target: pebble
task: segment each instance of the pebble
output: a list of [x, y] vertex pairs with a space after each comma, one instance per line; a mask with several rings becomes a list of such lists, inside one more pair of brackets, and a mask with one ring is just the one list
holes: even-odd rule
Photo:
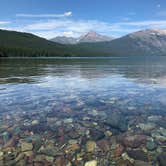
[[95, 150], [96, 146], [96, 142], [92, 141], [88, 141], [86, 144], [86, 151], [89, 152], [93, 152]]
[[84, 166], [97, 166], [97, 161], [95, 160], [90, 161], [86, 162]]

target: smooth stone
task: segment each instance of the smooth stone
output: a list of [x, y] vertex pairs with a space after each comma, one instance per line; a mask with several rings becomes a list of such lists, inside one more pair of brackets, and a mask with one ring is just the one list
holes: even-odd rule
[[105, 136], [104, 132], [101, 131], [96, 129], [91, 129], [90, 131], [90, 135], [92, 139], [92, 140], [97, 141], [103, 139]]
[[97, 141], [97, 145], [102, 151], [107, 153], [107, 151], [108, 153], [111, 147], [111, 145], [110, 141], [104, 139], [102, 140]]
[[2, 133], [3, 139], [3, 140], [6, 144], [9, 140], [11, 138], [9, 137], [9, 133], [7, 131]]
[[157, 157], [159, 164], [159, 166], [166, 166], [166, 153], [165, 152], [160, 154], [159, 153], [158, 159]]
[[24, 153], [20, 153], [16, 158], [15, 161], [17, 162], [23, 159], [25, 155]]
[[140, 150], [127, 150], [128, 155], [132, 158], [136, 160], [147, 161], [148, 161], [148, 157], [146, 153], [144, 151]]
[[139, 127], [142, 129], [140, 130], [147, 131], [153, 130], [156, 126], [154, 123], [149, 123], [145, 124], [143, 123], [139, 123], [138, 126]]
[[92, 141], [87, 141], [86, 146], [86, 151], [89, 152], [94, 152], [94, 151], [96, 147], [96, 142]]
[[120, 141], [127, 147], [136, 148], [145, 143], [146, 143], [146, 136], [142, 135], [129, 135], [125, 136], [121, 136], [120, 138]]
[[112, 114], [108, 115], [108, 117], [105, 123], [110, 126], [123, 132], [127, 130], [128, 129], [128, 125], [126, 120], [125, 117], [118, 113], [114, 112]]
[[21, 151], [23, 152], [27, 151], [31, 151], [33, 148], [33, 147], [32, 143], [22, 142], [21, 145]]
[[146, 148], [151, 151], [155, 150], [157, 147], [157, 146], [154, 141], [148, 141], [146, 145]]
[[73, 145], [69, 145], [66, 149], [65, 152], [68, 153], [74, 152], [80, 149], [80, 146], [77, 144], [71, 144]]
[[73, 119], [69, 118], [65, 119], [62, 121], [65, 123], [73, 123]]
[[123, 160], [127, 160], [131, 162], [132, 163], [134, 163], [134, 159], [133, 159], [130, 157], [129, 156], [125, 151], [122, 155]]
[[148, 121], [152, 122], [156, 122], [160, 120], [162, 117], [160, 116], [149, 116], [148, 119]]
[[50, 156], [45, 156], [46, 160], [50, 162], [53, 162], [54, 161], [54, 157]]
[[165, 129], [161, 127], [160, 127], [159, 131], [162, 135], [166, 137], [166, 129]]
[[46, 148], [42, 149], [39, 151], [40, 153], [45, 155], [54, 157], [54, 156], [58, 155], [58, 150], [53, 147], [54, 148]]
[[86, 162], [84, 166], [97, 166], [97, 161], [95, 160], [90, 161]]
[[39, 124], [39, 120], [34, 120], [30, 123], [33, 125], [38, 125]]
[[135, 159], [134, 166], [152, 166], [150, 163], [138, 160], [136, 160]]

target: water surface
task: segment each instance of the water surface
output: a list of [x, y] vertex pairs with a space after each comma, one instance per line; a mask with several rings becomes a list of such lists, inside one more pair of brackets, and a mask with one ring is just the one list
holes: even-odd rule
[[[22, 141], [33, 145], [33, 149], [29, 149], [30, 152], [29, 156], [33, 156], [31, 161], [25, 158], [20, 161], [25, 163], [39, 162], [35, 160], [39, 155], [52, 156], [50, 160], [44, 158], [41, 162], [55, 163], [59, 162], [58, 157], [66, 164], [84, 165], [87, 161], [96, 160], [98, 164], [103, 166], [111, 164], [118, 165], [119, 162], [127, 162], [134, 163], [138, 160], [153, 164], [154, 165], [160, 161], [158, 156], [163, 152], [166, 139], [166, 57], [119, 57], [115, 58], [42, 58], [35, 59], [31, 58], [21, 59], [0, 59], [0, 121], [1, 125], [0, 130], [1, 134], [0, 143], [5, 156], [6, 144], [10, 142], [16, 134], [17, 139], [12, 146], [18, 152], [12, 159], [14, 161], [18, 153], [23, 153], [19, 148], [23, 146]], [[34, 150], [35, 144], [32, 140], [31, 136], [41, 139], [41, 143], [38, 149]], [[41, 150], [52, 148], [57, 154], [51, 155]], [[91, 141], [91, 146], [96, 145], [88, 154], [87, 151], [88, 141]], [[115, 151], [123, 148], [121, 154], [115, 155]], [[132, 159], [130, 160], [125, 158], [126, 153]], [[9, 163], [10, 159], [4, 159], [3, 162]], [[151, 146], [154, 142], [154, 148], [148, 147], [148, 142]], [[133, 150], [137, 152], [136, 156], [132, 156]], [[143, 151], [145, 156], [138, 155]], [[80, 160], [77, 159], [78, 155], [82, 155]], [[133, 140], [129, 140], [128, 136], [133, 137]], [[139, 146], [134, 146], [136, 141]], [[104, 149], [103, 146], [110, 147]]]

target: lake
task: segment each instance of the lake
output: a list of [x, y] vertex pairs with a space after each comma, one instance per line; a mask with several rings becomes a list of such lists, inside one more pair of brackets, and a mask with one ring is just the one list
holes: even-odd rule
[[32, 58], [19, 59], [15, 58], [4, 59], [0, 59], [0, 165], [30, 165], [83, 166], [93, 166], [97, 165], [102, 166], [126, 165], [146, 166], [166, 163], [166, 63], [166, 57], [118, 57], [116, 58]]

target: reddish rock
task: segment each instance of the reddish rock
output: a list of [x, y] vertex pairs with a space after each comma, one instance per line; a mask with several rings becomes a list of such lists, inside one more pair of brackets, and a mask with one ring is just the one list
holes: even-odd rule
[[123, 146], [119, 144], [118, 146], [117, 144], [117, 146], [113, 153], [114, 157], [120, 157], [122, 154], [124, 150], [124, 147]]
[[126, 135], [128, 136], [123, 136], [118, 140], [124, 144], [122, 145], [125, 145], [127, 147], [136, 148], [140, 146], [141, 145], [146, 143], [146, 139], [147, 139], [145, 135]]
[[123, 159], [119, 160], [117, 163], [117, 166], [135, 166], [127, 160], [121, 160]]
[[64, 129], [65, 128], [61, 127], [59, 128], [58, 129], [58, 133], [59, 139], [58, 139], [60, 143], [63, 143], [65, 139], [64, 138]]
[[58, 156], [55, 160], [55, 162], [54, 162], [56, 166], [66, 166], [65, 161], [65, 160], [64, 156]]
[[110, 146], [111, 146], [110, 142], [104, 139], [103, 139], [101, 140], [100, 140], [96, 142], [98, 147], [103, 151], [106, 153], [110, 150]]

